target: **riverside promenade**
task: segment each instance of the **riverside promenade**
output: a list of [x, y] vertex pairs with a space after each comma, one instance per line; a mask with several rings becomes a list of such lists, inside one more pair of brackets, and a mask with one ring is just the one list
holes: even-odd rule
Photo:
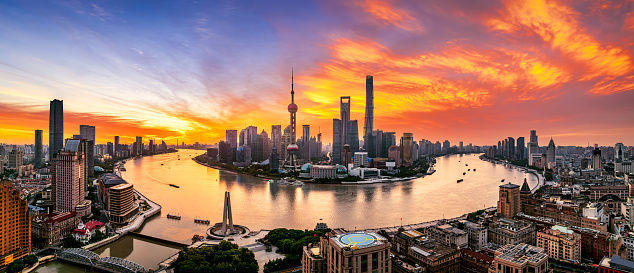
[[162, 207], [159, 204], [152, 201], [143, 195], [138, 191], [134, 188], [134, 193], [139, 200], [144, 200], [150, 207], [150, 209], [146, 211], [140, 212], [130, 224], [121, 228], [116, 229], [116, 232], [122, 235], [124, 235], [130, 232], [135, 231], [140, 228], [146, 219], [150, 217], [155, 215], [160, 212]]
[[[463, 215], [456, 217], [448, 219], [436, 220], [420, 223], [403, 225], [377, 228], [367, 229], [363, 231], [370, 232], [377, 232], [381, 230], [385, 230], [389, 235], [393, 235], [397, 233], [400, 228], [403, 228], [405, 231], [418, 229], [421, 228], [426, 228], [437, 225], [440, 221], [447, 221], [466, 220], [468, 215], [469, 214], [463, 214]], [[484, 210], [496, 209], [496, 207], [491, 207]]]

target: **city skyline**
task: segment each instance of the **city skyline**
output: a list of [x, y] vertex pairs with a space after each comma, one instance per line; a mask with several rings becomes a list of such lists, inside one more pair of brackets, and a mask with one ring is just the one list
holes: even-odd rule
[[374, 128], [397, 132], [397, 138], [405, 132], [414, 133], [414, 139], [464, 141], [479, 145], [492, 145], [505, 136], [528, 136], [529, 130], [536, 129], [542, 138], [554, 136], [558, 145], [614, 145], [617, 141], [631, 146], [634, 128], [631, 124], [634, 80], [631, 39], [634, 26], [632, 5], [620, 4], [577, 3], [572, 5], [557, 2], [521, 4], [511, 2], [479, 4], [469, 3], [413, 3], [376, 1], [343, 3], [323, 2], [233, 3], [228, 2], [184, 5], [170, 3], [142, 12], [136, 4], [121, 2], [95, 3], [49, 3], [5, 2], [0, 5], [7, 12], [0, 16], [0, 32], [3, 61], [0, 65], [0, 134], [4, 143], [32, 144], [34, 130], [42, 128], [44, 140], [48, 137], [49, 100], [64, 100], [64, 140], [78, 133], [79, 125], [87, 123], [97, 127], [96, 143], [104, 144], [120, 134], [122, 143], [132, 143], [135, 136], [165, 140], [170, 145], [177, 141], [211, 143], [224, 139], [226, 129], [241, 129], [250, 124], [264, 129], [276, 124], [287, 127], [288, 71], [294, 66], [298, 125], [309, 124], [324, 135], [324, 143], [332, 143], [332, 119], [339, 116], [339, 97], [351, 96], [351, 120], [362, 120], [365, 113], [365, 76], [374, 76]]

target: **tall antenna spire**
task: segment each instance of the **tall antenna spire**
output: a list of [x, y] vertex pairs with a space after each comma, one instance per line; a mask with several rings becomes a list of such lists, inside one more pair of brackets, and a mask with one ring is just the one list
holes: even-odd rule
[[291, 87], [292, 85], [291, 91], [292, 99], [292, 103], [294, 103], [294, 70], [292, 67], [292, 82]]

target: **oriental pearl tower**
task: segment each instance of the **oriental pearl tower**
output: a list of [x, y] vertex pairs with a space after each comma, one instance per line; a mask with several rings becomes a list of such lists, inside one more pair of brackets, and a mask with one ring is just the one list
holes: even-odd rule
[[294, 90], [293, 86], [294, 84], [293, 80], [294, 76], [292, 71], [291, 96], [291, 102], [288, 106], [288, 110], [290, 114], [291, 137], [291, 143], [287, 147], [287, 154], [283, 166], [295, 169], [297, 168], [297, 158], [296, 154], [299, 149], [296, 143], [296, 114], [298, 107], [294, 102]]

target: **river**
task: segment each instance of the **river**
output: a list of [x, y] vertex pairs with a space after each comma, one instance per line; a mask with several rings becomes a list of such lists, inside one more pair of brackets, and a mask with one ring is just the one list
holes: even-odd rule
[[[191, 159], [204, 151], [190, 150], [180, 150], [179, 152], [130, 160], [125, 164], [127, 171], [122, 173], [123, 178], [147, 197], [162, 206], [162, 213], [148, 220], [141, 228], [140, 233], [175, 241], [190, 243], [194, 234], [204, 234], [207, 226], [194, 223], [194, 218], [209, 219], [212, 224], [222, 220], [224, 192], [230, 191], [234, 223], [246, 226], [252, 230], [271, 229], [278, 227], [301, 229], [313, 229], [320, 218], [330, 226], [351, 229], [375, 228], [403, 224], [416, 223], [445, 218], [451, 218], [487, 207], [496, 206], [498, 198], [498, 189], [501, 179], [520, 185], [526, 177], [532, 190], [538, 183], [537, 177], [503, 165], [482, 161], [475, 155], [452, 155], [437, 158], [435, 174], [405, 182], [357, 185], [332, 185], [306, 184], [302, 187], [269, 183], [260, 178], [209, 168], [198, 164]], [[125, 257], [145, 266], [148, 262], [142, 255], [134, 256], [135, 253], [152, 253], [148, 247], [134, 244], [134, 250]], [[166, 219], [168, 212], [182, 216], [181, 220]], [[180, 188], [169, 187], [169, 184], [177, 184]], [[465, 179], [457, 184], [457, 179]]]

